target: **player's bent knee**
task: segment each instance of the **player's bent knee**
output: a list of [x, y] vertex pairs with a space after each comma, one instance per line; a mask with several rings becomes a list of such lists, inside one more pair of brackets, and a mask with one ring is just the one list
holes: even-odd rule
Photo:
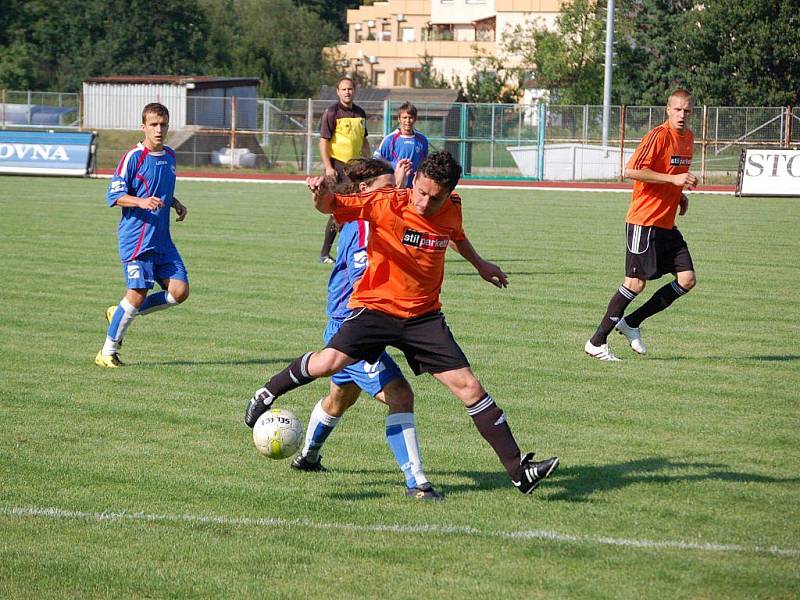
[[376, 397], [380, 401], [388, 405], [392, 412], [413, 412], [414, 398], [413, 390], [406, 379], [400, 378], [392, 381], [387, 384]]
[[318, 352], [314, 352], [309, 359], [307, 367], [309, 375], [315, 378], [330, 376], [346, 367], [355, 361], [345, 354], [332, 348], [326, 348]]
[[695, 287], [697, 282], [696, 277], [693, 273], [685, 273], [677, 275], [677, 281], [680, 286], [687, 291], [691, 290]]

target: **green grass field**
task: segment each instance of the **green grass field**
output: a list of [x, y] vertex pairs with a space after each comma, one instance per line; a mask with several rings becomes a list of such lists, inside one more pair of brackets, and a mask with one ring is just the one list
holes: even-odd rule
[[[408, 500], [384, 437], [384, 407], [365, 397], [347, 414], [323, 451], [327, 474], [292, 473], [287, 462], [260, 458], [242, 421], [245, 401], [264, 380], [301, 352], [321, 346], [327, 267], [316, 263], [325, 217], [314, 212], [302, 185], [178, 182], [178, 195], [191, 211], [184, 223], [173, 224], [173, 235], [190, 271], [192, 295], [184, 306], [136, 319], [121, 353], [129, 367], [102, 371], [92, 361], [105, 336], [104, 310], [124, 293], [116, 249], [117, 210], [104, 207], [105, 180], [3, 177], [0, 181], [0, 542], [0, 597], [7, 598], [671, 598], [797, 598], [800, 594], [800, 277], [799, 200], [696, 195], [680, 226], [692, 249], [700, 281], [696, 289], [642, 327], [650, 354], [636, 357], [616, 335], [611, 343], [624, 362], [609, 365], [588, 359], [581, 351], [623, 275], [623, 221], [629, 195], [615, 193], [463, 190], [466, 229], [478, 250], [509, 272], [510, 288], [495, 290], [457, 256], [449, 257], [443, 299], [448, 321], [483, 383], [505, 410], [522, 449], [561, 456], [561, 468], [530, 497], [514, 490], [459, 402], [430, 377], [414, 378], [421, 448], [429, 477], [446, 495], [446, 502], [430, 505]], [[328, 387], [325, 379], [280, 399], [304, 420]]]

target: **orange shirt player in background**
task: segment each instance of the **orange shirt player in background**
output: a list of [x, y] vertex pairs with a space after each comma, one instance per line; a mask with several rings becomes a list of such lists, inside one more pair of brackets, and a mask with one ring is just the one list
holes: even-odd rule
[[[626, 217], [626, 269], [624, 281], [609, 303], [607, 310], [595, 334], [585, 343], [585, 353], [602, 361], [619, 361], [607, 344], [607, 337], [614, 328], [627, 338], [632, 349], [639, 354], [647, 353], [639, 325], [647, 318], [665, 309], [695, 286], [696, 280], [693, 263], [687, 245], [675, 224], [676, 213], [683, 215], [688, 211], [688, 198], [682, 191], [694, 189], [698, 179], [689, 170], [692, 160], [694, 136], [687, 124], [694, 105], [689, 91], [678, 89], [670, 95], [666, 106], [667, 120], [650, 131], [642, 140], [627, 165], [624, 176], [634, 180], [633, 198]], [[644, 288], [647, 280], [656, 279], [667, 273], [673, 273], [675, 279], [655, 292], [649, 300], [630, 315], [623, 317], [626, 308]]]
[[319, 377], [331, 375], [360, 359], [372, 364], [389, 344], [401, 350], [415, 374], [430, 373], [462, 401], [479, 432], [494, 450], [516, 487], [523, 493], [530, 493], [558, 467], [558, 458], [554, 457], [538, 462], [533, 461], [533, 452], [522, 456], [504, 414], [473, 373], [465, 355], [455, 340], [440, 310], [439, 294], [444, 275], [445, 254], [451, 239], [462, 256], [474, 266], [482, 278], [499, 287], [507, 286], [507, 277], [499, 267], [481, 258], [467, 238], [462, 227], [461, 200], [453, 191], [461, 175], [461, 167], [448, 152], [435, 152], [423, 161], [415, 175], [411, 189], [385, 189], [353, 195], [336, 195], [327, 188], [323, 177], [307, 179], [316, 208], [324, 213], [332, 213], [339, 223], [361, 218], [369, 223], [371, 233], [367, 247], [368, 268], [356, 286], [349, 305], [356, 310], [323, 350], [304, 354], [266, 382], [254, 395], [246, 409], [245, 421], [249, 426], [270, 407], [276, 398]]

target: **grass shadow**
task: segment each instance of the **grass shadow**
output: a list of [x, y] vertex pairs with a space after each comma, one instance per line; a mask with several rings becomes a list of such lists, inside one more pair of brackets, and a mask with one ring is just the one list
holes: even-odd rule
[[[593, 494], [617, 490], [642, 483], [667, 484], [677, 482], [699, 482], [712, 480], [742, 483], [800, 483], [800, 477], [788, 478], [779, 478], [731, 470], [726, 465], [711, 463], [696, 463], [685, 461], [677, 461], [664, 457], [652, 457], [621, 463], [596, 466], [563, 466], [551, 476], [549, 480], [543, 484], [550, 488], [560, 487], [562, 490], [548, 494], [548, 499], [572, 502], [589, 502]], [[687, 470], [702, 472], [687, 473]]]

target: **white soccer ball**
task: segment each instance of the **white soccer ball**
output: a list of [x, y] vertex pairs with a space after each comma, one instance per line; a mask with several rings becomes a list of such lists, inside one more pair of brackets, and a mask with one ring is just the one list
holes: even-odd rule
[[282, 459], [290, 457], [301, 447], [304, 437], [304, 429], [300, 420], [290, 409], [276, 408], [267, 411], [258, 419], [253, 429], [253, 441], [260, 454], [272, 459]]

